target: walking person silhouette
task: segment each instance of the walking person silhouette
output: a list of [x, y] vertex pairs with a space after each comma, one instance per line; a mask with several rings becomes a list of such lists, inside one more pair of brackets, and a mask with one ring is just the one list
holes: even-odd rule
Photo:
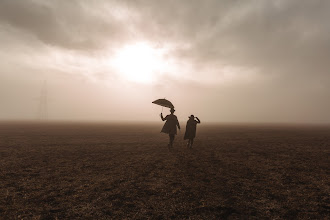
[[[188, 139], [187, 147], [191, 149], [196, 135], [196, 130], [197, 124], [201, 123], [198, 117], [193, 117], [195, 116], [193, 115], [192, 114], [189, 118], [188, 122], [187, 120], [185, 135], [184, 136], [184, 140], [186, 140]], [[196, 120], [194, 119], [196, 118]]]
[[169, 134], [169, 142], [168, 146], [169, 148], [173, 147], [173, 144], [175, 136], [177, 133], [177, 126], [180, 131], [180, 125], [179, 123], [176, 115], [174, 115], [175, 110], [173, 109], [175, 108], [171, 108], [170, 110], [171, 114], [166, 116], [167, 117], [163, 117], [162, 113], [161, 112], [160, 116], [162, 120], [162, 121], [166, 121], [161, 131], [162, 132], [168, 134]]

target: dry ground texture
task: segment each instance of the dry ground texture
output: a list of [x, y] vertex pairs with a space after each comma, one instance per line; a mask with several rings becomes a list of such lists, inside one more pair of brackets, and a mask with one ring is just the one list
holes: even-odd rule
[[330, 127], [231, 125], [199, 125], [194, 149], [186, 149], [182, 130], [177, 137], [173, 151], [167, 150], [167, 135], [159, 133], [162, 124], [137, 125], [58, 124], [0, 123], [0, 215], [2, 219], [231, 219], [328, 219], [330, 214], [329, 197], [329, 169]]

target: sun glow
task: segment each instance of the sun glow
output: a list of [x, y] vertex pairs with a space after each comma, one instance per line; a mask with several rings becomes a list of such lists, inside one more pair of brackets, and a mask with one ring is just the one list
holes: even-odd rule
[[165, 61], [163, 57], [163, 50], [159, 49], [153, 47], [147, 43], [137, 43], [132, 45], [127, 45], [122, 48], [117, 52], [113, 61], [113, 65], [115, 68], [124, 79], [135, 82], [144, 83], [150, 83], [154, 81], [158, 76], [164, 72], [166, 65]]

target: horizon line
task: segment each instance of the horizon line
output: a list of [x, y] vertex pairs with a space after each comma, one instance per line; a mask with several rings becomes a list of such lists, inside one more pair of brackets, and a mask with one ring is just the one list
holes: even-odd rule
[[[144, 124], [161, 124], [164, 122], [160, 121], [146, 120], [147, 121], [139, 120], [79, 120], [71, 119], [73, 120], [63, 119], [56, 119], [40, 120], [34, 119], [36, 120], [30, 119], [0, 119], [0, 124], [7, 123], [24, 123], [57, 124], [61, 123], [74, 124], [76, 123], [81, 124]], [[288, 125], [315, 126], [330, 126], [330, 122], [296, 122], [274, 121], [263, 122], [259, 121], [239, 121], [202, 121], [201, 125], [202, 124], [215, 125]], [[185, 121], [180, 120], [180, 123]]]

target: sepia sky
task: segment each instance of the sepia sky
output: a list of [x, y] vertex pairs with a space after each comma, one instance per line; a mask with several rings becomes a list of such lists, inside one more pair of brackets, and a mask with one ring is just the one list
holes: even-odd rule
[[101, 0], [0, 0], [0, 120], [28, 120], [40, 118], [41, 89], [47, 86], [47, 118], [51, 120], [118, 121], [158, 121], [162, 108], [150, 103], [159, 98], [166, 98], [174, 103], [179, 120], [186, 121], [190, 114], [195, 114], [204, 122], [233, 122], [330, 123], [330, 0], [203, 0], [158, 0], [113, 1]]

